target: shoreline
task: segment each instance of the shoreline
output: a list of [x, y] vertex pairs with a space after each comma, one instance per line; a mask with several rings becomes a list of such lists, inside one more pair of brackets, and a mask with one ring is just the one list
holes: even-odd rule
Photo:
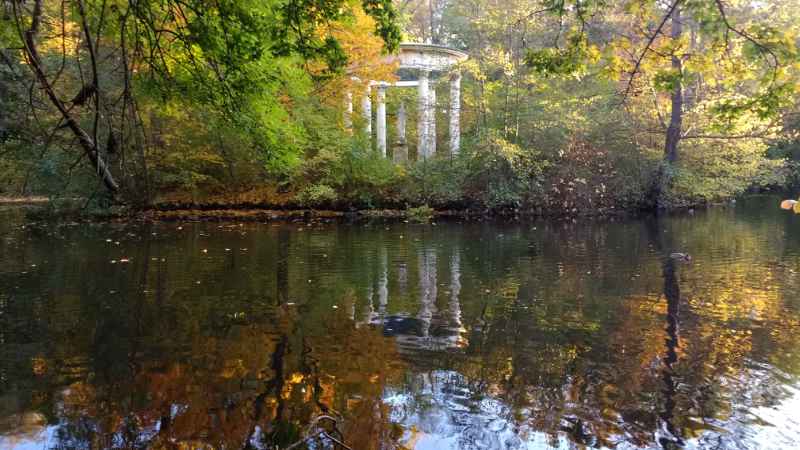
[[735, 199], [726, 202], [712, 203], [662, 210], [631, 209], [573, 210], [534, 208], [512, 208], [482, 209], [465, 207], [461, 208], [439, 208], [413, 207], [405, 209], [395, 208], [367, 208], [359, 209], [311, 208], [287, 205], [227, 204], [181, 204], [171, 203], [159, 204], [140, 209], [118, 206], [102, 210], [86, 210], [82, 208], [58, 208], [52, 211], [44, 208], [51, 201], [46, 197], [32, 196], [28, 197], [0, 197], [0, 207], [31, 207], [29, 216], [32, 220], [55, 221], [62, 220], [96, 222], [136, 221], [141, 222], [214, 221], [271, 222], [290, 221], [352, 221], [376, 219], [391, 219], [422, 223], [437, 219], [455, 219], [474, 220], [501, 219], [509, 221], [543, 219], [558, 220], [635, 218], [653, 214], [670, 214], [693, 213], [698, 210], [731, 205], [736, 203]]

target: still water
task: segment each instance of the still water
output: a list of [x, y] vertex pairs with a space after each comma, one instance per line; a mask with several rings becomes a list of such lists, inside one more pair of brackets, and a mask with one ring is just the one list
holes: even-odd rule
[[[800, 217], [778, 209], [776, 198], [755, 197], [731, 207], [669, 217], [598, 222], [452, 222], [423, 225], [399, 222], [246, 224], [204, 223], [26, 225], [18, 209], [0, 211], [0, 449], [103, 449], [110, 448], [201, 449], [285, 448], [303, 437], [311, 420], [324, 413], [338, 418], [342, 440], [352, 449], [462, 449], [637, 448], [800, 449]], [[324, 438], [294, 448], [333, 448]], [[671, 252], [689, 252], [692, 262], [669, 259]]]

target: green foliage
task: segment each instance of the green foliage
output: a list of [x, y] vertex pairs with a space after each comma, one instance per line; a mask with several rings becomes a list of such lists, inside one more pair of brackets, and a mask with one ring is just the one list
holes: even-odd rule
[[772, 85], [751, 96], [740, 96], [722, 101], [713, 107], [712, 111], [716, 114], [715, 121], [716, 129], [726, 130], [728, 124], [741, 117], [748, 114], [753, 114], [760, 119], [770, 119], [793, 104], [793, 100], [797, 91], [796, 83], [787, 83], [778, 85]]
[[549, 47], [538, 49], [529, 49], [525, 57], [525, 63], [534, 70], [539, 73], [545, 75], [570, 75], [585, 71], [588, 64], [592, 62], [596, 58], [596, 54], [589, 45], [585, 35], [577, 33], [569, 37], [565, 48], [557, 48]]
[[660, 92], [672, 92], [677, 87], [681, 85], [683, 76], [681, 72], [676, 70], [661, 70], [656, 73], [653, 78], [653, 83], [656, 90]]
[[331, 188], [338, 199], [348, 204], [364, 207], [374, 206], [391, 197], [391, 187], [397, 182], [398, 169], [389, 161], [370, 148], [368, 141], [361, 136], [351, 137], [341, 133], [337, 144], [324, 145], [312, 151], [311, 155], [299, 166], [293, 177], [293, 183], [302, 194], [310, 188], [315, 190], [314, 186], [323, 186]]
[[325, 184], [315, 184], [305, 187], [296, 197], [297, 201], [304, 205], [315, 207], [326, 206], [332, 206], [338, 201], [338, 195], [335, 189]]
[[687, 143], [686, 156], [674, 170], [670, 188], [667, 194], [667, 201], [669, 206], [687, 206], [699, 203], [717, 202], [740, 194], [751, 188], [769, 187], [784, 184], [789, 174], [783, 160], [770, 160], [763, 157], [767, 147], [749, 142], [723, 142], [714, 143], [698, 142]]
[[464, 183], [468, 175], [470, 158], [463, 153], [454, 157], [438, 157], [416, 162], [408, 167], [407, 173], [401, 186], [401, 197], [407, 202], [418, 205], [425, 204], [433, 205], [437, 207], [447, 207], [467, 204], [470, 199], [466, 198], [464, 191]]
[[[659, 177], [671, 97], [679, 87], [684, 91], [679, 163], [669, 169], [665, 204], [678, 205], [714, 201], [755, 188], [782, 185], [800, 177], [791, 126], [777, 127], [778, 120], [796, 108], [798, 91], [797, 16], [785, 0], [773, 0], [766, 5], [700, 0], [681, 2], [684, 34], [671, 39], [663, 5], [652, 2], [627, 2], [546, 0], [536, 7], [522, 0], [445, 2], [424, 8], [431, 17], [422, 25], [418, 16], [407, 18], [408, 39], [426, 39], [466, 50], [471, 57], [463, 66], [462, 150], [457, 156], [446, 154], [445, 127], [439, 128], [439, 155], [398, 167], [379, 154], [368, 137], [343, 130], [343, 91], [364, 88], [350, 76], [386, 78], [393, 68], [379, 62], [380, 44], [369, 32], [381, 37], [386, 51], [395, 51], [401, 38], [397, 12], [390, 0], [187, 0], [112, 1], [105, 10], [102, 3], [87, 3], [86, 23], [97, 39], [99, 92], [87, 103], [68, 101], [87, 89], [89, 56], [75, 4], [65, 3], [65, 38], [62, 42], [60, 3], [45, 0], [42, 28], [37, 40], [44, 70], [77, 121], [100, 145], [100, 154], [123, 181], [126, 199], [179, 196], [195, 198], [272, 187], [301, 206], [372, 207], [411, 207], [540, 208], [549, 212], [592, 213], [646, 205], [649, 190]], [[91, 196], [99, 187], [95, 173], [41, 89], [29, 89], [36, 81], [21, 53], [21, 40], [8, 10], [0, 18], [0, 192]], [[407, 101], [409, 143], [417, 140], [414, 90], [397, 91], [389, 96], [389, 115], [401, 97]], [[663, 22], [666, 26], [649, 42], [653, 26]], [[29, 7], [19, 25], [30, 26]], [[682, 68], [672, 67], [674, 54], [680, 57]], [[440, 106], [447, 100], [440, 85]]]
[[407, 217], [411, 220], [422, 223], [430, 221], [434, 217], [435, 213], [434, 209], [427, 205], [422, 205], [418, 207], [411, 207], [406, 210]]
[[482, 135], [472, 148], [467, 150], [470, 154], [467, 177], [464, 182], [464, 189], [468, 196], [488, 208], [518, 207], [538, 195], [540, 191], [543, 171], [547, 165], [540, 153], [533, 149], [525, 149], [504, 139], [496, 130]]

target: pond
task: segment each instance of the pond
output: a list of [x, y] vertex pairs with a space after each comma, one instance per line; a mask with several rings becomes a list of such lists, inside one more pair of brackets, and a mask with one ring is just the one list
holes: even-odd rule
[[[392, 221], [345, 223], [163, 223], [144, 225], [98, 224], [27, 225], [17, 208], [0, 212], [0, 449], [79, 448], [284, 449], [304, 437], [310, 423], [324, 413], [338, 419], [336, 430], [327, 429], [354, 450], [383, 449], [697, 448], [732, 449], [800, 448], [800, 217], [779, 209], [774, 197], [754, 197], [730, 206], [666, 217], [600, 221], [442, 222], [424, 225]], [[294, 448], [333, 448], [332, 441], [321, 435]], [[673, 251], [691, 254], [691, 261], [668, 257]]]

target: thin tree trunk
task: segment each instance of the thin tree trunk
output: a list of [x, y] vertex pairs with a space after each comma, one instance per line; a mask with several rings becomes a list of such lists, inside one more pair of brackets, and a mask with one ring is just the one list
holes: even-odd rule
[[434, 17], [433, 0], [428, 0], [429, 20], [430, 43], [437, 44], [439, 40], [435, 37], [434, 26]]
[[[670, 183], [671, 173], [671, 167], [678, 161], [679, 153], [679, 143], [681, 138], [682, 128], [683, 102], [682, 80], [678, 78], [671, 94], [671, 108], [670, 121], [666, 131], [663, 160], [654, 176], [646, 201], [648, 207], [657, 208], [662, 208], [666, 207], [664, 194]], [[671, 19], [671, 31], [670, 36], [675, 43], [682, 35], [682, 29], [680, 7], [676, 4], [673, 9]], [[671, 58], [672, 69], [678, 74], [682, 74], [682, 62], [680, 56], [674, 52]]]
[[41, 23], [42, 9], [42, 0], [35, 0], [30, 29], [24, 32], [24, 50], [30, 67], [42, 88], [52, 103], [60, 112], [67, 127], [73, 132], [107, 190], [113, 194], [119, 190], [119, 186], [105, 161], [101, 157], [99, 149], [94, 140], [80, 125], [70, 113], [69, 109], [58, 97], [43, 70], [35, 43], [35, 39]]
[[[673, 89], [671, 96], [671, 111], [670, 122], [666, 134], [666, 140], [664, 150], [664, 157], [666, 162], [673, 165], [678, 159], [678, 148], [682, 130], [683, 97], [681, 80], [678, 78]], [[671, 37], [674, 43], [682, 36], [682, 25], [681, 20], [680, 7], [675, 7], [672, 16]], [[682, 63], [680, 55], [673, 53], [671, 60], [673, 70], [679, 77], [682, 73]]]

